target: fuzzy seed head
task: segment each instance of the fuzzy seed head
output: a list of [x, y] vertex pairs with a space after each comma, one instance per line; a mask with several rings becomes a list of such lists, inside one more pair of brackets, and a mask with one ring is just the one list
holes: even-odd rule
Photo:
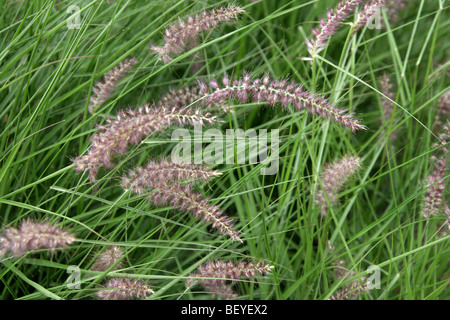
[[29, 252], [39, 249], [48, 249], [52, 251], [59, 247], [65, 247], [75, 241], [75, 236], [61, 228], [53, 225], [47, 222], [36, 222], [29, 220], [25, 220], [18, 228], [10, 227], [4, 230], [3, 234], [0, 237], [0, 257], [9, 251], [14, 256], [19, 257]]
[[321, 176], [321, 180], [323, 189], [319, 187], [316, 198], [316, 203], [321, 209], [321, 214], [326, 215], [328, 208], [328, 202], [332, 205], [336, 204], [338, 194], [345, 183], [350, 177], [360, 169], [361, 161], [360, 157], [349, 156], [341, 159], [331, 164], [327, 164]]
[[105, 289], [100, 290], [95, 293], [97, 297], [103, 300], [130, 300], [136, 298], [145, 298], [149, 295], [154, 293], [150, 286], [138, 279], [122, 278], [112, 278], [107, 281], [105, 285]]

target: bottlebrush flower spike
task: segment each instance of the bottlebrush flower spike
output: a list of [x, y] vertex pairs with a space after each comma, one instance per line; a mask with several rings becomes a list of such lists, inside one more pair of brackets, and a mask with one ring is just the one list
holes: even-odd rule
[[153, 294], [154, 292], [149, 285], [145, 283], [138, 279], [122, 278], [112, 278], [107, 281], [105, 285], [105, 289], [100, 290], [95, 293], [97, 297], [103, 300], [130, 300], [134, 298], [146, 298], [149, 294]]
[[175, 163], [166, 159], [156, 161], [150, 161], [146, 167], [139, 167], [131, 171], [129, 175], [133, 177], [132, 185], [126, 184], [135, 192], [141, 194], [148, 188], [149, 183], [153, 182], [164, 181], [171, 183], [173, 182], [178, 183], [184, 180], [188, 180], [193, 183], [198, 182], [204, 182], [210, 179], [210, 178], [219, 176], [223, 173], [212, 170], [207, 167], [208, 166], [178, 163]]
[[89, 98], [91, 103], [88, 108], [89, 112], [93, 114], [97, 108], [103, 104], [111, 95], [116, 86], [117, 82], [125, 76], [129, 72], [133, 65], [137, 63], [137, 60], [134, 58], [123, 60], [118, 66], [117, 66], [110, 70], [104, 77], [103, 81], [98, 83], [93, 87], [93, 91], [94, 95]]
[[329, 8], [327, 15], [327, 20], [322, 18], [321, 21], [320, 28], [313, 29], [312, 32], [314, 36], [311, 40], [306, 42], [308, 51], [313, 60], [317, 55], [318, 53], [325, 49], [328, 44], [328, 40], [336, 33], [342, 22], [352, 15], [358, 5], [364, 2], [363, 0], [344, 0], [340, 2], [335, 10]]
[[450, 115], [450, 90], [447, 90], [439, 99], [439, 101], [437, 107], [437, 112], [435, 118], [435, 123], [434, 121], [435, 126], [440, 126], [444, 125], [441, 119], [449, 119]]
[[365, 283], [366, 279], [363, 279], [363, 283], [361, 284], [357, 281], [351, 282], [350, 285], [341, 290], [337, 292], [328, 299], [330, 300], [355, 300], [358, 296], [361, 291], [368, 291], [367, 283]]
[[444, 193], [446, 185], [445, 179], [446, 175], [447, 166], [446, 165], [446, 157], [441, 157], [437, 162], [432, 173], [427, 178], [426, 183], [428, 187], [425, 193], [424, 205], [422, 213], [422, 216], [426, 219], [430, 218], [438, 213], [440, 209], [444, 199]]
[[74, 242], [75, 240], [75, 236], [59, 227], [52, 225], [47, 222], [36, 222], [29, 220], [27, 220], [22, 222], [18, 228], [10, 227], [4, 230], [3, 234], [0, 237], [0, 257], [9, 251], [13, 255], [19, 257], [28, 252], [42, 248], [53, 250], [58, 247], [64, 247]]
[[152, 46], [152, 50], [158, 54], [162, 59], [166, 64], [172, 60], [170, 54], [178, 54], [186, 50], [189, 41], [194, 41], [199, 37], [200, 33], [209, 31], [217, 27], [220, 23], [229, 22], [237, 19], [238, 15], [246, 11], [237, 6], [232, 5], [226, 8], [224, 7], [208, 11], [204, 11], [200, 14], [190, 16], [185, 20], [180, 20], [165, 30], [164, 44], [162, 47], [156, 46]]
[[319, 187], [316, 198], [317, 205], [320, 206], [322, 215], [326, 215], [328, 208], [328, 202], [333, 206], [337, 201], [337, 195], [346, 181], [358, 170], [360, 169], [361, 160], [359, 157], [349, 156], [341, 159], [331, 164], [326, 165], [321, 177], [323, 189]]
[[305, 109], [314, 114], [318, 114], [324, 118], [328, 118], [345, 126], [352, 129], [353, 132], [360, 129], [365, 130], [365, 126], [361, 125], [359, 120], [354, 119], [352, 114], [348, 114], [344, 110], [337, 108], [329, 103], [325, 98], [314, 95], [308, 92], [301, 86], [293, 82], [289, 82], [286, 80], [276, 80], [270, 81], [270, 76], [268, 75], [261, 79], [258, 78], [251, 81], [250, 73], [245, 73], [243, 77], [236, 80], [232, 80], [226, 76], [222, 79], [222, 88], [216, 80], [212, 80], [209, 84], [199, 83], [202, 92], [210, 91], [210, 93], [204, 97], [208, 103], [212, 103], [230, 98], [245, 102], [251, 99], [260, 102], [264, 102], [273, 105], [278, 103], [285, 107], [292, 104], [297, 111]]
[[383, 7], [386, 5], [385, 0], [372, 0], [364, 5], [364, 7], [362, 11], [358, 13], [357, 21], [354, 24], [354, 32], [356, 32], [360, 29], [366, 25], [370, 18], [378, 12], [381, 10], [379, 9]]
[[157, 180], [151, 179], [141, 180], [139, 176], [135, 171], [131, 171], [130, 173], [122, 178], [121, 186], [126, 190], [131, 190], [138, 194], [150, 193], [147, 199], [156, 205], [170, 205], [175, 208], [179, 208], [181, 211], [190, 212], [197, 218], [201, 219], [207, 223], [212, 223], [212, 228], [218, 229], [222, 233], [227, 234], [233, 240], [237, 240], [242, 242], [237, 231], [235, 230], [231, 219], [223, 214], [221, 210], [218, 206], [210, 205], [207, 200], [203, 198], [200, 194], [193, 192], [190, 185], [181, 185], [166, 179]]
[[[122, 258], [123, 254], [122, 249], [118, 246], [112, 246], [112, 247], [105, 251], [100, 254], [95, 261], [91, 268], [91, 270], [96, 271], [106, 271], [118, 261]], [[116, 264], [116, 266], [111, 270], [117, 270], [122, 268], [123, 266], [123, 260]]]
[[128, 110], [120, 112], [115, 120], [108, 118], [105, 125], [96, 127], [101, 131], [91, 137], [91, 146], [88, 154], [78, 157], [74, 160], [75, 168], [77, 172], [89, 171], [91, 183], [95, 182], [96, 177], [100, 168], [104, 167], [109, 168], [113, 168], [112, 157], [115, 155], [126, 153], [129, 144], [137, 144], [146, 137], [155, 132], [161, 131], [165, 128], [175, 124], [181, 125], [186, 124], [194, 125], [213, 124], [217, 121], [217, 117], [213, 116], [209, 113], [202, 113], [198, 110], [174, 107], [170, 108], [162, 107], [150, 107], [150, 105], [146, 105], [137, 110]]
[[[384, 124], [389, 124], [393, 116], [394, 105], [389, 99], [395, 101], [395, 95], [392, 89], [393, 85], [388, 75], [383, 73], [379, 81], [380, 91], [386, 96], [381, 96], [381, 98], [384, 120]], [[396, 134], [392, 133], [390, 139], [393, 140], [396, 138]], [[385, 130], [383, 129], [382, 133], [384, 134]], [[385, 98], [387, 97], [390, 99]]]
[[[241, 261], [236, 264], [231, 261], [225, 262], [221, 260], [217, 260], [215, 261], [209, 262], [199, 267], [198, 272], [190, 275], [190, 279], [186, 282], [188, 287], [192, 287], [194, 283], [199, 283], [214, 295], [220, 296], [225, 299], [229, 299], [236, 296], [230, 287], [226, 287], [226, 280], [237, 280], [243, 277], [247, 279], [255, 278], [259, 275], [264, 275], [271, 271], [274, 267], [270, 265], [267, 265], [262, 262], [253, 263]], [[217, 278], [215, 279], [203, 279], [205, 278]]]
[[396, 22], [399, 18], [398, 13], [402, 10], [404, 9], [405, 5], [409, 0], [386, 0], [386, 9], [387, 17], [388, 15], [390, 21]]

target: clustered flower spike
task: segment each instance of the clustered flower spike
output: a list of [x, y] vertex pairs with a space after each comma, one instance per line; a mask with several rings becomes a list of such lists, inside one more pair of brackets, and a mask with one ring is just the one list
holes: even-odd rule
[[442, 126], [443, 124], [442, 119], [449, 119], [450, 117], [450, 90], [447, 90], [439, 99], [439, 101], [437, 107], [437, 111], [434, 122], [435, 126]]
[[[386, 96], [381, 96], [381, 99], [384, 119], [383, 120], [384, 125], [389, 124], [393, 116], [394, 105], [389, 99], [395, 101], [395, 95], [392, 89], [393, 85], [390, 78], [387, 74], [383, 74], [379, 81], [380, 91]], [[394, 140], [396, 137], [396, 133], [391, 133], [391, 140]], [[383, 129], [382, 134], [386, 131]], [[385, 98], [387, 97], [390, 99]]]
[[388, 15], [390, 21], [396, 22], [399, 18], [398, 13], [402, 10], [404, 9], [405, 5], [409, 0], [386, 0], [386, 9], [387, 17]]
[[110, 278], [106, 283], [103, 289], [96, 292], [95, 295], [99, 298], [103, 300], [130, 300], [134, 298], [146, 298], [149, 294], [153, 294], [154, 292], [149, 285], [142, 281], [138, 279], [122, 278]]
[[[101, 253], [97, 258], [91, 268], [91, 270], [96, 271], [106, 271], [122, 258], [123, 254], [122, 249], [118, 246], [112, 246], [112, 247]], [[111, 270], [117, 270], [122, 268], [123, 266], [123, 260], [116, 264], [116, 266]]]
[[181, 163], [177, 163], [164, 159], [162, 160], [155, 160], [151, 161], [144, 167], [137, 167], [128, 174], [134, 178], [130, 186], [132, 190], [137, 193], [143, 193], [151, 181], [159, 182], [160, 181], [172, 182], [177, 183], [186, 180], [194, 183], [199, 182], [205, 182], [211, 178], [220, 176], [222, 173], [218, 171], [212, 170], [208, 167], [203, 165], [197, 165]]
[[345, 182], [357, 171], [360, 169], [361, 159], [355, 156], [347, 156], [331, 164], [327, 164], [321, 176], [321, 181], [323, 189], [319, 186], [317, 193], [316, 200], [317, 205], [320, 206], [322, 215], [326, 215], [328, 208], [328, 203], [334, 205], [337, 201], [337, 196]]
[[358, 120], [353, 118], [353, 115], [328, 103], [326, 99], [308, 92], [301, 85], [285, 80], [275, 80], [271, 81], [269, 75], [264, 76], [262, 79], [258, 78], [252, 80], [249, 73], [245, 73], [243, 77], [239, 79], [233, 80], [226, 76], [222, 79], [222, 86], [215, 80], [210, 81], [209, 84], [199, 83], [202, 92], [210, 91], [210, 94], [204, 97], [208, 103], [212, 103], [230, 98], [236, 99], [241, 102], [245, 102], [251, 99], [259, 102], [263, 102], [271, 105], [280, 104], [285, 107], [292, 105], [298, 111], [305, 109], [313, 114], [318, 114], [324, 118], [328, 118], [349, 128], [354, 132], [361, 129], [366, 129]]
[[366, 3], [364, 6], [363, 10], [361, 10], [358, 14], [357, 20], [354, 25], [354, 32], [356, 32], [360, 29], [366, 25], [370, 18], [378, 12], [379, 12], [380, 8], [384, 7], [386, 4], [385, 0], [373, 0], [371, 1]]
[[[169, 205], [182, 211], [190, 212], [197, 218], [201, 219], [207, 223], [212, 223], [211, 227], [219, 230], [221, 233], [226, 234], [233, 240], [237, 240], [242, 242], [237, 231], [235, 230], [231, 219], [223, 213], [219, 207], [209, 204], [207, 199], [204, 199], [202, 195], [193, 191], [189, 184], [183, 185], [174, 182], [167, 177], [171, 175], [173, 179], [178, 173], [167, 174], [165, 178], [158, 170], [146, 170], [142, 168], [130, 172], [122, 178], [122, 187], [126, 190], [131, 190], [138, 194], [145, 194], [151, 192], [148, 197], [148, 200], [156, 205], [164, 206]], [[204, 168], [200, 167], [194, 170], [194, 167], [190, 167], [191, 173], [196, 171], [195, 175], [205, 177]], [[181, 177], [185, 176], [184, 172]]]
[[[227, 280], [237, 280], [243, 277], [247, 279], [255, 278], [260, 275], [264, 275], [271, 271], [274, 267], [270, 265], [267, 265], [262, 262], [253, 263], [241, 261], [236, 264], [231, 261], [225, 262], [221, 260], [217, 260], [215, 261], [209, 262], [199, 267], [197, 273], [191, 274], [190, 278], [187, 282], [187, 287], [192, 287], [196, 283], [200, 284], [209, 292], [214, 296], [218, 296], [225, 299], [235, 298], [237, 296], [233, 291], [226, 283]], [[216, 278], [214, 279], [201, 279], [203, 278]]]
[[447, 168], [446, 161], [446, 157], [441, 157], [437, 162], [434, 168], [432, 173], [427, 177], [426, 183], [428, 187], [425, 193], [424, 205], [422, 213], [422, 216], [426, 219], [430, 218], [438, 213], [443, 203], [444, 199], [444, 193], [446, 185], [445, 179], [446, 175]]
[[329, 9], [327, 15], [327, 20], [322, 18], [321, 21], [320, 28], [313, 29], [312, 32], [314, 34], [314, 38], [306, 42], [308, 50], [313, 60], [317, 55], [318, 53], [325, 49], [328, 44], [328, 40], [335, 34], [337, 33], [338, 29], [343, 21], [350, 17], [354, 12], [358, 5], [364, 2], [363, 0], [345, 0], [339, 2], [336, 9]]
[[155, 132], [161, 131], [167, 127], [175, 124], [180, 125], [188, 124], [193, 125], [213, 124], [217, 121], [217, 117], [191, 108], [178, 108], [177, 106], [169, 108], [159, 106], [151, 107], [149, 104], [136, 110], [128, 110], [120, 112], [115, 119], [106, 119], [106, 125], [97, 127], [100, 132], [91, 137], [91, 146], [88, 154], [78, 157], [74, 160], [76, 172], [89, 171], [90, 179], [91, 183], [95, 182], [99, 169], [103, 167], [109, 168], [113, 168], [112, 156], [122, 154], [127, 151], [129, 144], [137, 144], [150, 135]]
[[91, 103], [88, 108], [89, 112], [93, 114], [97, 108], [103, 104], [111, 95], [116, 86], [117, 82], [125, 76], [129, 72], [133, 65], [137, 63], [137, 61], [134, 57], [123, 61], [117, 66], [110, 70], [104, 77], [103, 82], [97, 82], [93, 89], [94, 94], [90, 98]]
[[210, 11], [204, 11], [200, 14], [190, 16], [185, 20], [179, 19], [178, 23], [175, 23], [165, 30], [164, 45], [162, 46], [152, 46], [152, 50], [158, 54], [162, 59], [166, 64], [172, 60], [171, 54], [178, 54], [186, 50], [189, 41], [195, 41], [202, 32], [207, 32], [217, 27], [220, 23], [229, 22], [237, 19], [238, 15], [245, 12], [243, 9], [237, 6], [232, 5], [226, 8], [224, 7], [218, 9], [214, 9]]
[[53, 250], [58, 247], [64, 247], [74, 242], [76, 238], [74, 235], [59, 227], [53, 225], [47, 222], [36, 222], [29, 220], [27, 220], [22, 222], [18, 228], [10, 227], [4, 230], [3, 234], [0, 237], [0, 258], [9, 251], [14, 256], [19, 257], [28, 252], [42, 248], [45, 249]]

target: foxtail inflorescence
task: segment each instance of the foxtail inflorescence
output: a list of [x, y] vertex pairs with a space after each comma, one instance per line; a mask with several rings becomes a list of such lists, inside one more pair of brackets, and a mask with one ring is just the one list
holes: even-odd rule
[[361, 163], [361, 158], [354, 156], [347, 156], [333, 163], [326, 165], [321, 177], [321, 188], [319, 185], [316, 197], [316, 203], [321, 209], [321, 214], [326, 215], [329, 207], [328, 202], [333, 206], [337, 201], [337, 196], [345, 182], [356, 172], [360, 169]]
[[[395, 101], [395, 94], [392, 89], [393, 85], [389, 76], [385, 73], [380, 77], [379, 83], [380, 91], [384, 94], [381, 98], [383, 113], [383, 121], [384, 125], [388, 127], [391, 120], [395, 122], [393, 118], [392, 120], [394, 109], [394, 103], [390, 100]], [[396, 138], [396, 134], [391, 133], [390, 139], [393, 140]], [[383, 129], [382, 133], [384, 134], [385, 130]]]
[[206, 32], [216, 28], [219, 24], [236, 20], [240, 14], [246, 11], [237, 6], [231, 5], [232, 6], [215, 9], [208, 11], [203, 11], [202, 13], [192, 16], [187, 17], [185, 20], [180, 20], [165, 30], [164, 45], [162, 46], [157, 46], [153, 45], [151, 49], [158, 54], [165, 63], [172, 61], [171, 55], [178, 54], [186, 50], [189, 41], [195, 41], [202, 32]]
[[95, 112], [97, 108], [103, 104], [111, 95], [115, 88], [118, 81], [126, 75], [127, 75], [130, 70], [137, 61], [134, 57], [123, 61], [117, 66], [110, 70], [104, 77], [103, 81], [97, 82], [93, 88], [94, 95], [91, 96], [90, 99], [91, 104], [89, 105], [88, 109], [91, 114]]
[[306, 42], [308, 51], [312, 59], [316, 57], [318, 53], [325, 49], [328, 45], [328, 41], [333, 35], [337, 33], [338, 29], [341, 25], [341, 23], [351, 16], [359, 5], [365, 1], [363, 0], [344, 0], [339, 2], [336, 9], [329, 9], [327, 13], [327, 20], [321, 18], [320, 28], [316, 28], [312, 30], [314, 37]]
[[117, 270], [123, 268], [123, 260], [117, 262], [122, 258], [123, 254], [122, 249], [118, 246], [112, 246], [100, 254], [98, 256], [90, 270], [97, 271], [105, 271], [112, 267], [116, 263], [112, 270]]
[[437, 106], [437, 110], [434, 122], [435, 126], [441, 126], [444, 124], [442, 120], [443, 119], [449, 119], [450, 117], [450, 90], [449, 90], [444, 93], [444, 94], [440, 96], [439, 101]]
[[221, 233], [226, 234], [233, 240], [242, 241], [234, 227], [232, 221], [228, 216], [224, 215], [222, 211], [218, 206], [212, 205], [199, 193], [195, 192], [190, 184], [181, 184], [182, 180], [197, 180], [204, 181], [219, 174], [218, 172], [207, 169], [207, 167], [188, 164], [178, 164], [165, 161], [160, 163], [151, 161], [147, 167], [142, 167], [132, 170], [126, 175], [122, 177], [121, 186], [126, 190], [130, 190], [138, 194], [148, 194], [148, 200], [156, 205], [169, 205], [182, 211], [188, 212], [207, 223], [212, 223], [212, 228], [218, 229]]
[[124, 278], [119, 277], [115, 277], [108, 280], [107, 281], [103, 289], [96, 292], [95, 295], [99, 298], [103, 300], [130, 300], [136, 298], [145, 298], [154, 292], [148, 284], [138, 279]]
[[235, 263], [231, 261], [225, 262], [221, 260], [217, 260], [215, 261], [209, 262], [199, 267], [196, 273], [189, 275], [190, 279], [187, 281], [187, 285], [190, 289], [195, 283], [201, 284], [209, 292], [214, 296], [218, 296], [224, 299], [231, 299], [237, 297], [231, 287], [226, 284], [226, 281], [231, 281], [243, 278], [249, 279], [264, 275], [271, 271], [274, 267], [260, 262], [255, 263], [242, 261]]
[[59, 227], [53, 225], [48, 222], [37, 222], [29, 220], [25, 220], [20, 224], [18, 228], [10, 227], [4, 230], [0, 238], [0, 258], [9, 251], [14, 256], [20, 257], [21, 256], [28, 252], [39, 249], [47, 249], [53, 251], [58, 247], [65, 247], [75, 241], [75, 236], [69, 232]]
[[217, 80], [211, 80], [208, 84], [200, 82], [201, 92], [211, 92], [203, 98], [209, 103], [212, 103], [230, 98], [236, 99], [243, 103], [252, 100], [273, 105], [280, 104], [285, 107], [292, 105], [296, 111], [306, 110], [313, 114], [317, 114], [323, 117], [344, 125], [354, 131], [367, 129], [362, 124], [349, 113], [332, 105], [324, 98], [313, 94], [305, 90], [301, 85], [285, 80], [270, 80], [269, 74], [261, 78], [252, 79], [250, 73], [245, 73], [242, 78], [234, 80], [225, 75], [222, 79], [222, 87]]
[[426, 219], [427, 219], [437, 214], [441, 208], [443, 204], [444, 198], [444, 192], [446, 187], [446, 183], [445, 179], [447, 170], [446, 157], [443, 157], [437, 160], [432, 173], [427, 177], [426, 182], [428, 188], [425, 193], [424, 205], [422, 215]]
[[115, 119], [108, 118], [105, 125], [96, 127], [100, 132], [91, 136], [91, 145], [88, 154], [75, 158], [74, 163], [77, 172], [89, 171], [89, 174], [91, 183], [95, 182], [99, 169], [103, 167], [109, 168], [113, 168], [112, 156], [122, 154], [127, 151], [129, 144], [138, 144], [143, 139], [155, 132], [161, 131], [167, 127], [175, 124], [180, 125], [188, 124], [193, 125], [213, 124], [217, 121], [217, 117], [191, 108], [179, 108], [176, 106], [169, 108], [158, 106], [145, 105], [137, 110], [131, 110], [121, 111]]
[[370, 18], [378, 12], [379, 12], [380, 8], [384, 7], [386, 4], [386, 0], [371, 0], [365, 4], [362, 10], [358, 13], [357, 20], [353, 25], [354, 25], [354, 32], [356, 32], [360, 29], [366, 25]]

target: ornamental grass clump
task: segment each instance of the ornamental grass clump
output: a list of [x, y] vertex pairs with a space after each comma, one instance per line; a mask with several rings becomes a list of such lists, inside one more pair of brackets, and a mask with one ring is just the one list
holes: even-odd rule
[[160, 56], [165, 64], [173, 60], [172, 56], [186, 51], [189, 46], [189, 42], [196, 41], [200, 34], [216, 28], [219, 24], [236, 20], [240, 14], [242, 14], [246, 11], [236, 5], [231, 5], [228, 7], [224, 7], [207, 11], [188, 17], [184, 20], [179, 19], [177, 23], [173, 24], [164, 31], [164, 42], [163, 46], [152, 45], [151, 49]]
[[9, 252], [16, 257], [20, 257], [27, 253], [35, 250], [42, 249], [53, 251], [58, 247], [66, 247], [74, 242], [76, 238], [73, 234], [60, 227], [53, 225], [48, 222], [40, 222], [29, 220], [25, 220], [16, 228], [12, 227], [6, 228], [0, 236], [0, 258]]
[[190, 275], [187, 283], [187, 287], [190, 288], [196, 283], [202, 285], [213, 297], [217, 296], [226, 299], [231, 299], [237, 297], [231, 286], [227, 285], [226, 281], [234, 281], [242, 278], [249, 279], [265, 275], [271, 271], [274, 267], [260, 262], [255, 263], [242, 261], [235, 263], [232, 261], [225, 262], [221, 260], [215, 260], [207, 263], [199, 267], [196, 273]]

